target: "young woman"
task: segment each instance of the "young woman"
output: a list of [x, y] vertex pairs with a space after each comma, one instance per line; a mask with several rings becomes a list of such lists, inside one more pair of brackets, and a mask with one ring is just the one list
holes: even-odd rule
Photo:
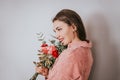
[[64, 50], [56, 60], [54, 65], [52, 69], [48, 71], [47, 69], [40, 68], [36, 68], [36, 71], [41, 74], [47, 77], [46, 80], [88, 80], [88, 79], [91, 69], [93, 62], [93, 60], [91, 50], [91, 42], [86, 39], [86, 35], [84, 26], [80, 17], [75, 11], [67, 9], [62, 9], [53, 19], [53, 29], [56, 34], [57, 39], [64, 45], [66, 45], [68, 46], [66, 50]]

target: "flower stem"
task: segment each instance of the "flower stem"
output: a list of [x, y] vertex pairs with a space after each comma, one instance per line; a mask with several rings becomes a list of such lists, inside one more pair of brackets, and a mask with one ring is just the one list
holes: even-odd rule
[[36, 79], [38, 75], [37, 71], [29, 80], [36, 80]]

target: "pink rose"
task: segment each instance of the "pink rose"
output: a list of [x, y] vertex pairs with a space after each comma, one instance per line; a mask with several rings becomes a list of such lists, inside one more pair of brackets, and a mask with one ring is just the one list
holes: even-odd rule
[[48, 50], [47, 47], [41, 47], [41, 51], [45, 54], [48, 54]]

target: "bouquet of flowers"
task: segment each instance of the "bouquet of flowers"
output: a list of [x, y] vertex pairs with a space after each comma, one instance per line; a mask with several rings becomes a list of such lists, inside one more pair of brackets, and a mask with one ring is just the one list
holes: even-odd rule
[[[50, 45], [46, 43], [46, 42], [43, 37], [43, 34], [41, 33], [36, 34], [39, 36], [38, 39], [38, 40], [43, 42], [42, 43], [40, 46], [40, 49], [38, 50], [39, 54], [38, 55], [39, 61], [37, 62], [32, 62], [38, 67], [43, 67], [48, 69], [52, 68], [53, 65], [56, 59], [60, 54], [66, 47], [67, 46], [63, 46], [60, 42], [56, 42], [56, 40], [48, 40], [50, 41]], [[36, 80], [36, 79], [38, 75], [37, 71], [32, 77], [32, 78], [29, 79], [31, 80]], [[55, 38], [54, 35], [53, 37]]]

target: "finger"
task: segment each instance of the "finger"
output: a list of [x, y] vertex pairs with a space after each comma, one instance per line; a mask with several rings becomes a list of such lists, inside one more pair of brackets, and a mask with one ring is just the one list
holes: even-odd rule
[[43, 72], [41, 67], [36, 67], [36, 72], [40, 74]]
[[47, 73], [45, 72], [42, 73], [43, 76], [47, 76]]

